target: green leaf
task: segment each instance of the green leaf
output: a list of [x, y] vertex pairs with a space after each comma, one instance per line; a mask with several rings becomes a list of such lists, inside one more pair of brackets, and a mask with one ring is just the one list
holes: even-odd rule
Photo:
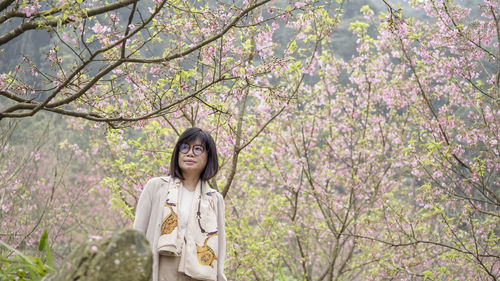
[[46, 264], [49, 270], [53, 271], [53, 267], [54, 265], [53, 263], [53, 259], [51, 251], [50, 246], [47, 246], [46, 249]]
[[425, 271], [423, 272], [424, 276], [424, 280], [427, 280], [429, 278], [434, 278], [435, 276], [433, 272], [429, 271]]
[[15, 253], [19, 256], [21, 260], [26, 261], [28, 263], [32, 263], [30, 258], [29, 257], [25, 255], [21, 252], [7, 244], [4, 241], [0, 240], [0, 246], [4, 247], [10, 251], [11, 251]]
[[294, 53], [296, 51], [297, 47], [296, 41], [294, 39], [293, 41], [289, 43], [289, 47], [290, 53]]
[[352, 31], [358, 32], [362, 32], [366, 31], [366, 30], [369, 26], [370, 25], [364, 22], [358, 21], [357, 21], [350, 23], [350, 25], [349, 30]]
[[362, 12], [370, 12], [371, 10], [369, 6], [368, 5], [364, 5], [360, 10]]
[[40, 239], [39, 244], [38, 250], [41, 251], [42, 251], [46, 248], [47, 244], [48, 236], [48, 232], [46, 228], [45, 229]]

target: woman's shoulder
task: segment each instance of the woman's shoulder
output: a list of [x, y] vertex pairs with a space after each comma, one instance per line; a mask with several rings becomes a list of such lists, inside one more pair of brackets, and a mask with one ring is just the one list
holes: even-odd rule
[[225, 205], [224, 200], [224, 196], [223, 198], [222, 194], [217, 191], [215, 191], [215, 196], [217, 203], [218, 206], [223, 206]]
[[212, 196], [216, 198], [214, 199], [220, 200], [224, 200], [224, 199], [221, 193], [218, 191], [212, 188], [207, 184], [206, 183], [206, 187], [205, 194], [208, 196]]
[[159, 188], [161, 186], [168, 183], [172, 182], [172, 180], [170, 176], [164, 176], [160, 177], [154, 177], [150, 179], [149, 180], [146, 185], [144, 189], [145, 190], [155, 190]]
[[147, 183], [147, 185], [156, 185], [163, 182], [167, 181], [169, 178], [169, 176], [165, 176], [167, 177], [154, 177], [149, 179]]

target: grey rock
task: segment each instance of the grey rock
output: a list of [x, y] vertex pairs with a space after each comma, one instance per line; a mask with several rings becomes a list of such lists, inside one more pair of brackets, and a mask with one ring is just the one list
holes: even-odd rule
[[128, 281], [147, 281], [151, 280], [152, 272], [152, 254], [149, 244], [142, 233], [132, 229], [125, 229], [115, 233], [111, 237], [100, 240], [93, 241], [80, 245], [61, 265], [60, 269], [45, 280], [52, 281], [109, 281], [113, 280]]

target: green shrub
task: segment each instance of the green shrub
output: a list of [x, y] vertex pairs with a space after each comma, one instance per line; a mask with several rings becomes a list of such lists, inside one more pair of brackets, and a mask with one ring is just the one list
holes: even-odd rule
[[53, 264], [51, 251], [48, 242], [48, 234], [46, 228], [39, 242], [38, 253], [37, 257], [24, 254], [11, 246], [0, 240], [0, 248], [3, 248], [0, 252], [0, 280], [10, 281], [13, 280], [41, 280], [46, 275], [53, 272]]

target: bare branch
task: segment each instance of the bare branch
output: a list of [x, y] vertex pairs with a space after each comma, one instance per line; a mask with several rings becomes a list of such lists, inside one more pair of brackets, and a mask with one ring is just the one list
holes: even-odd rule
[[[123, 48], [122, 51], [122, 58], [113, 63], [100, 72], [88, 83], [76, 93], [59, 101], [48, 103], [61, 92], [61, 90], [68, 86], [75, 77], [89, 64], [93, 61], [97, 55], [117, 46], [144, 28], [153, 18], [164, 4], [165, 0], [158, 6], [151, 16], [136, 29], [132, 32], [120, 40], [95, 52], [73, 72], [64, 81], [44, 102], [40, 103], [26, 100], [5, 92], [1, 92], [2, 95], [20, 103], [3, 111], [0, 115], [0, 119], [8, 117], [19, 118], [33, 115], [40, 110], [58, 111], [63, 114], [69, 114], [84, 118], [104, 120], [108, 123], [109, 119], [116, 120], [116, 118], [108, 118], [95, 116], [95, 114], [83, 114], [75, 112], [68, 112], [60, 109], [56, 110], [51, 110], [62, 105], [69, 104], [83, 95], [105, 75], [120, 65], [127, 62], [138, 63], [144, 63], [163, 62], [185, 56], [220, 38], [232, 28], [241, 18], [254, 9], [270, 1], [271, 0], [264, 0], [248, 7], [241, 13], [227, 26], [219, 33], [183, 52], [179, 53], [157, 60], [152, 60], [137, 58], [123, 57]], [[117, 2], [115, 4], [88, 11], [89, 15], [101, 12], [105, 12], [118, 5], [123, 5], [137, 2], [129, 0]], [[15, 111], [24, 110], [30, 110], [29, 112], [15, 113]]]
[[115, 127], [114, 123], [132, 122], [151, 118], [156, 117], [162, 115], [166, 111], [183, 102], [195, 97], [210, 87], [222, 81], [234, 79], [235, 78], [225, 78], [223, 77], [215, 80], [201, 88], [197, 91], [189, 95], [167, 105], [161, 107], [156, 110], [146, 114], [135, 117], [108, 117], [102, 116], [96, 113], [88, 112], [82, 112], [66, 110], [59, 108], [51, 108], [47, 107], [43, 108], [43, 110], [52, 112], [67, 116], [82, 118], [91, 121], [108, 123], [111, 127]]
[[[50, 101], [63, 89], [88, 65], [100, 54], [117, 46], [122, 43], [145, 27], [154, 17], [159, 11], [164, 4], [166, 0], [164, 0], [155, 10], [147, 20], [140, 26], [127, 36], [95, 52], [84, 62], [66, 78], [64, 82], [60, 85], [57, 88], [50, 96], [45, 99], [43, 103], [35, 104], [32, 103], [24, 104], [12, 107], [6, 110], [2, 113], [0, 113], [0, 120], [5, 117], [15, 117], [15, 118], [31, 116], [33, 115], [44, 107], [57, 107], [61, 105], [66, 104], [76, 99], [81, 96], [96, 83], [100, 80], [98, 79], [93, 79], [84, 89], [79, 91], [75, 94], [65, 99], [49, 104]], [[126, 61], [122, 59], [111, 65], [115, 67], [108, 66], [103, 72], [97, 75], [102, 77]], [[13, 112], [17, 110], [22, 110], [25, 109], [32, 109], [32, 111], [24, 114], [9, 114], [9, 112]], [[83, 39], [82, 42], [86, 42]]]
[[0, 2], [0, 12], [4, 10], [11, 4], [16, 0], [4, 0]]
[[[0, 46], [8, 42], [13, 39], [22, 34], [26, 31], [36, 29], [40, 27], [47, 26], [55, 27], [59, 24], [65, 25], [73, 21], [69, 18], [62, 21], [60, 21], [56, 18], [57, 19], [46, 20], [48, 19], [38, 20], [34, 20], [28, 21], [23, 23], [4, 35], [0, 36]], [[121, 0], [108, 5], [96, 8], [86, 10], [80, 15], [84, 18], [87, 18], [121, 8], [126, 6], [132, 3], [138, 2], [138, 0]]]
[[181, 57], [183, 57], [222, 37], [225, 34], [232, 28], [233, 28], [238, 21], [247, 14], [251, 11], [264, 4], [271, 0], [264, 0], [246, 8], [238, 16], [234, 18], [232, 22], [225, 27], [221, 32], [212, 37], [201, 42], [190, 48], [185, 51], [168, 56], [162, 58], [152, 59], [131, 59], [126, 60], [129, 62], [148, 63], [159, 63], [172, 60]]

